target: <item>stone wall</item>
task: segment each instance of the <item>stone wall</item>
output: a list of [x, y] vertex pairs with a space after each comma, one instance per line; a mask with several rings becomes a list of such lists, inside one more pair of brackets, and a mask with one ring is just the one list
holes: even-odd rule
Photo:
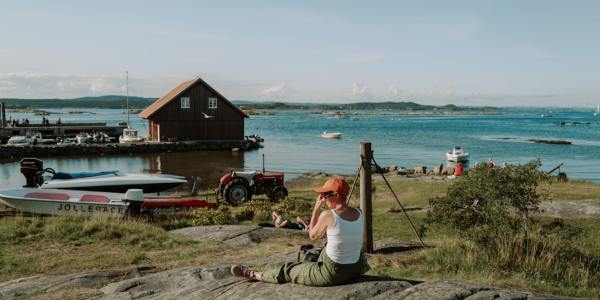
[[196, 141], [174, 142], [152, 142], [136, 144], [93, 144], [53, 145], [16, 146], [4, 145], [0, 146], [0, 158], [44, 157], [53, 156], [88, 155], [132, 154], [145, 153], [178, 152], [209, 150], [229, 150], [236, 148], [243, 150], [252, 150], [260, 147], [260, 142], [255, 142], [251, 140], [225, 140], [221, 141]]

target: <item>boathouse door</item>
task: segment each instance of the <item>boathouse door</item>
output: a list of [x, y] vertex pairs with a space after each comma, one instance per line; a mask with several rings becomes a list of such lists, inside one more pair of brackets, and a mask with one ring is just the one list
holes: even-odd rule
[[149, 139], [151, 140], [160, 142], [160, 124], [159, 124], [155, 122], [151, 121], [150, 126], [150, 130]]

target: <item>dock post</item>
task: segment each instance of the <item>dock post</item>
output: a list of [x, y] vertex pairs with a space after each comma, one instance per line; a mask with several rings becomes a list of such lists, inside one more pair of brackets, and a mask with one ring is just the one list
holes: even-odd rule
[[372, 215], [372, 192], [371, 167], [372, 157], [371, 142], [361, 142], [360, 146], [361, 158], [361, 163], [362, 167], [360, 171], [360, 207], [364, 216], [364, 225], [363, 250], [367, 253], [373, 253]]
[[6, 119], [5, 106], [4, 102], [0, 102], [0, 128], [4, 128], [6, 125]]

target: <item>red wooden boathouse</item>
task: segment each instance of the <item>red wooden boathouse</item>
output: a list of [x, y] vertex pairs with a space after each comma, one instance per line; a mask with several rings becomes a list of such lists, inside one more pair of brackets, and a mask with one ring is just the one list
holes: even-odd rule
[[194, 79], [185, 81], [180, 84], [142, 111], [138, 116], [149, 121], [149, 140], [154, 141], [199, 140], [244, 140], [244, 120], [249, 116], [199, 77]]

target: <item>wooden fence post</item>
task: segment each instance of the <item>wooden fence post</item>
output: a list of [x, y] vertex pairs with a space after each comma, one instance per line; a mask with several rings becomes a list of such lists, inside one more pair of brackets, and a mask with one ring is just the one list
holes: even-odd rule
[[366, 253], [373, 253], [372, 217], [372, 192], [371, 169], [372, 155], [371, 142], [361, 142], [360, 147], [362, 167], [360, 173], [360, 207], [363, 213], [364, 219], [364, 225], [363, 248]]

